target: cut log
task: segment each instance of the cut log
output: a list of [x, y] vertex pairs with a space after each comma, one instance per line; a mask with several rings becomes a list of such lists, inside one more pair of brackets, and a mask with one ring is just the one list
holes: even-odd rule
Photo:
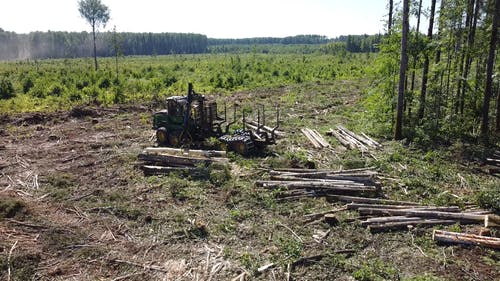
[[[286, 133], [282, 131], [276, 130], [274, 132], [277, 137], [285, 137], [286, 135]], [[264, 125], [260, 127], [265, 131], [272, 134], [273, 128], [269, 127]], [[248, 123], [252, 124], [256, 129], [258, 125], [259, 124], [255, 121], [251, 120], [252, 121], [248, 121], [247, 124], [248, 126]]]
[[486, 215], [481, 215], [466, 213], [440, 212], [442, 211], [417, 210], [413, 209], [388, 209], [366, 208], [359, 208], [358, 211], [361, 215], [390, 215], [388, 216], [396, 215], [409, 216], [425, 218], [444, 219], [450, 219], [459, 221], [465, 223], [483, 223]]
[[372, 224], [368, 225], [368, 229], [373, 233], [393, 230], [407, 229], [409, 225], [410, 226], [419, 226], [426, 227], [438, 225], [451, 225], [456, 223], [456, 220], [427, 219], [414, 219], [416, 220], [411, 220], [400, 222], [391, 222], [376, 224]]
[[293, 181], [271, 180], [262, 180], [260, 181], [256, 181], [256, 185], [262, 187], [273, 187], [284, 186], [289, 187], [289, 186], [306, 188], [311, 187], [309, 188], [324, 187], [338, 186], [359, 187], [368, 187], [375, 188], [374, 186], [366, 185], [365, 184], [352, 181], [342, 180], [325, 180], [303, 181]]
[[390, 216], [388, 217], [381, 217], [367, 218], [366, 220], [359, 222], [363, 226], [367, 226], [373, 224], [380, 224], [392, 222], [401, 222], [412, 221], [417, 220], [422, 218], [416, 217], [396, 216]]
[[329, 224], [330, 226], [334, 226], [338, 224], [339, 222], [339, 221], [335, 214], [329, 213], [324, 215], [324, 222]]
[[144, 149], [144, 154], [151, 154], [160, 155], [165, 154], [182, 156], [213, 157], [226, 157], [226, 151], [206, 150], [183, 149], [179, 148], [159, 147], [148, 147]]
[[443, 243], [455, 243], [473, 245], [477, 245], [489, 247], [493, 248], [498, 249], [500, 248], [500, 238], [485, 236], [452, 232], [445, 231], [441, 230], [434, 230], [432, 238], [435, 241]]
[[487, 214], [486, 216], [485, 214], [484, 225], [484, 226], [488, 228], [491, 227], [499, 228], [500, 226], [500, 216], [492, 214]]
[[308, 128], [302, 128], [301, 131], [311, 143], [315, 148], [323, 148], [322, 144], [311, 134]]
[[170, 166], [194, 166], [200, 164], [208, 165], [213, 162], [226, 162], [229, 160], [226, 158], [214, 158], [191, 157], [168, 155], [154, 155], [142, 153], [138, 155], [138, 159], [146, 162], [157, 163]]
[[457, 206], [442, 207], [440, 206], [419, 206], [411, 207], [404, 205], [390, 205], [378, 204], [356, 203], [351, 203], [346, 205], [349, 210], [357, 210], [360, 208], [366, 208], [389, 209], [407, 209], [422, 210], [433, 211], [454, 212], [459, 212], [462, 210]]
[[189, 175], [197, 177], [204, 177], [208, 176], [208, 171], [205, 169], [194, 167], [177, 167], [155, 166], [145, 165], [141, 167], [141, 168], [146, 176], [161, 175], [168, 175], [172, 173], [178, 173], [184, 175]]
[[370, 198], [361, 197], [347, 196], [337, 195], [327, 196], [327, 200], [358, 203], [362, 203], [383, 204], [391, 204], [398, 205], [415, 206], [419, 206], [419, 204], [414, 202], [403, 201], [399, 201], [386, 199]]
[[488, 158], [486, 160], [487, 165], [488, 164], [494, 165], [496, 166], [500, 166], [500, 159]]

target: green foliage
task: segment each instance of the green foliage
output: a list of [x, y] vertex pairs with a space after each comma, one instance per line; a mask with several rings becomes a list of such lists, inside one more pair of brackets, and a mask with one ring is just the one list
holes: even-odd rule
[[26, 207], [24, 203], [24, 202], [12, 199], [2, 199], [2, 201], [0, 201], [0, 218], [11, 218], [21, 213], [23, 213]]
[[[100, 60], [101, 71], [91, 71], [89, 59], [71, 59], [13, 62], [0, 62], [0, 70], [9, 74], [9, 79], [13, 85], [13, 96], [8, 102], [0, 99], [0, 108], [5, 111], [33, 111], [45, 108], [56, 110], [86, 103], [108, 105], [140, 101], [145, 102], [152, 101], [161, 102], [165, 96], [178, 95], [185, 92], [188, 81], [195, 81], [195, 87], [200, 92], [208, 94], [260, 89], [292, 84], [314, 82], [325, 82], [340, 79], [348, 79], [364, 75], [364, 66], [367, 59], [360, 56], [352, 56], [341, 58], [334, 55], [318, 53], [308, 54], [287, 54], [271, 55], [267, 54], [211, 55], [186, 55], [143, 57], [124, 57], [119, 70], [119, 79], [116, 81], [114, 58], [105, 58]], [[297, 93], [290, 93], [290, 99], [286, 102], [295, 103], [293, 97]]]
[[273, 236], [273, 243], [277, 246], [280, 251], [280, 257], [277, 257], [279, 262], [284, 265], [289, 264], [287, 263], [293, 262], [300, 258], [303, 250], [304, 246], [302, 242], [297, 240], [295, 237], [291, 236], [279, 235], [280, 234]]
[[365, 281], [388, 280], [397, 280], [399, 279], [397, 271], [394, 267], [387, 263], [375, 257], [369, 257], [361, 266], [361, 267], [353, 272], [352, 275], [356, 280]]
[[8, 77], [4, 76], [0, 78], [0, 99], [7, 99], [11, 98], [15, 96], [14, 89], [13, 85], [11, 81]]
[[477, 195], [477, 198], [476, 198], [478, 205], [484, 208], [489, 209], [498, 214], [500, 213], [500, 185], [496, 182], [482, 188]]

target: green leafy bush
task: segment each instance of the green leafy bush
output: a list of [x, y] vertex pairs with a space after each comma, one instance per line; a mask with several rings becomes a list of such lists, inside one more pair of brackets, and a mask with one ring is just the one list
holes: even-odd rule
[[13, 85], [10, 79], [6, 77], [2, 77], [0, 80], [0, 99], [7, 99], [11, 98], [15, 96], [14, 89]]
[[484, 208], [489, 209], [493, 211], [498, 214], [500, 213], [500, 185], [497, 184], [499, 183], [493, 183], [489, 185], [488, 185], [477, 194], [477, 201], [478, 205]]

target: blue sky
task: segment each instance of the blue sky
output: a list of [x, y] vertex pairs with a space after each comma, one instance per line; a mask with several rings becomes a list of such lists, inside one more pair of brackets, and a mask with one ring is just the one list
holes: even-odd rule
[[[137, 32], [188, 32], [204, 34], [212, 38], [278, 37], [302, 34], [314, 34], [325, 35], [331, 38], [349, 34], [374, 34], [384, 31], [384, 22], [387, 12], [387, 0], [291, 0], [287, 1], [269, 0], [162, 0], [143, 0], [139, 1], [117, 0], [100, 0], [111, 9], [111, 19], [103, 30], [109, 30], [115, 25], [118, 31]], [[79, 16], [77, 0], [0, 0], [0, 29], [22, 33], [33, 31], [90, 31], [90, 26]]]

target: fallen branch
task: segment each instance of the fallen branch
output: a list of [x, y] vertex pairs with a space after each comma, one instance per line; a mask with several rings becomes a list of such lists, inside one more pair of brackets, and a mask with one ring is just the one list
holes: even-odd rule
[[11, 279], [11, 257], [16, 246], [18, 242], [18, 240], [16, 240], [10, 249], [8, 255], [7, 259], [8, 269], [8, 273], [7, 280], [10, 281]]
[[472, 245], [479, 245], [493, 248], [498, 249], [500, 248], [500, 238], [485, 236], [478, 235], [444, 231], [442, 230], [434, 230], [432, 238], [435, 241], [443, 243], [454, 243]]
[[166, 268], [160, 266], [152, 265], [148, 265], [134, 262], [130, 261], [123, 260], [117, 259], [112, 259], [111, 262], [120, 263], [134, 266], [144, 268], [142, 269], [158, 271], [167, 273], [171, 271], [170, 270]]

